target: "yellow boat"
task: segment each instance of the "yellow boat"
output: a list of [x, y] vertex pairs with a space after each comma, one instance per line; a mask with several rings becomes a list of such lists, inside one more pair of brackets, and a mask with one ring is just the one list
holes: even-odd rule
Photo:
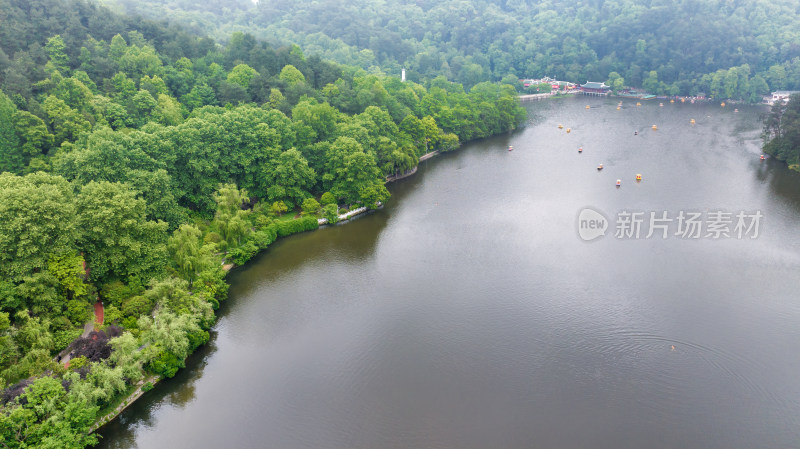
[[652, 125], [652, 127], [650, 127], [654, 130], [657, 130], [657, 126], [656, 125]]
[[690, 122], [693, 126], [696, 122], [695, 121], [695, 120], [696, 119], [691, 119]]

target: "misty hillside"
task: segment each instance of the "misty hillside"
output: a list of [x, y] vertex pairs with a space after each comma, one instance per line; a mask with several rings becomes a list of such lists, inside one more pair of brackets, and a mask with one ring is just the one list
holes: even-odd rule
[[604, 80], [615, 70], [631, 85], [641, 86], [653, 70], [657, 72], [656, 88], [666, 93], [711, 92], [715, 72], [735, 67], [757, 81], [761, 89], [788, 89], [800, 88], [800, 22], [797, 2], [782, 0], [593, 0], [589, 1], [463, 0], [359, 0], [344, 2], [333, 0], [264, 0], [253, 5], [245, 1], [214, 2], [107, 0], [147, 17], [168, 17], [225, 41], [236, 30], [275, 42], [299, 44], [304, 51], [340, 62], [365, 67], [376, 65], [395, 73], [404, 65], [413, 80], [429, 79], [441, 74], [469, 86], [483, 80], [501, 80], [504, 76], [527, 77], [551, 76], [575, 81]]

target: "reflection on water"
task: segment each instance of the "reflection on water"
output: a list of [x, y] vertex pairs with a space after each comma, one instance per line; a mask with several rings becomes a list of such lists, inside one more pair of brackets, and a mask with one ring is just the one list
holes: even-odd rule
[[[760, 107], [741, 107], [739, 113], [718, 106], [624, 102], [619, 111], [613, 99], [582, 98], [532, 103], [530, 125], [521, 131], [471, 144], [460, 151], [424, 162], [417, 175], [389, 186], [394, 198], [384, 208], [353, 222], [280, 240], [252, 263], [231, 273], [231, 298], [222, 305], [212, 342], [192, 357], [185, 370], [150, 393], [102, 431], [108, 448], [241, 447], [320, 448], [424, 447], [429, 448], [711, 448], [794, 447], [800, 439], [800, 325], [800, 306], [796, 294], [800, 281], [800, 177], [775, 160], [759, 161]], [[613, 231], [590, 243], [578, 238], [575, 216], [586, 206], [612, 217], [620, 211], [762, 211], [764, 218], [758, 239], [616, 239]]]

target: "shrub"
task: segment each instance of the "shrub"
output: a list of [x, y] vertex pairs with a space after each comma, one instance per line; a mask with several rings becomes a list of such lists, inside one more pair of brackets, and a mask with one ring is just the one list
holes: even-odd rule
[[257, 231], [250, 236], [250, 240], [261, 250], [266, 249], [277, 237], [277, 231], [275, 226], [270, 226], [266, 228], [259, 231]]
[[102, 298], [104, 298], [106, 302], [119, 307], [127, 299], [133, 296], [143, 293], [145, 289], [135, 281], [126, 286], [120, 281], [114, 281], [103, 286], [100, 293]]
[[341, 215], [344, 214], [350, 211], [345, 207], [341, 208], [340, 208], [338, 212], [340, 216]]
[[53, 333], [54, 349], [58, 351], [67, 347], [74, 341], [80, 337], [82, 333], [82, 329], [76, 329], [72, 329], [60, 330]]
[[317, 229], [319, 225], [315, 217], [308, 216], [299, 219], [277, 223], [277, 232], [278, 236], [283, 237], [297, 233]]
[[119, 308], [112, 305], [104, 306], [104, 319], [105, 323], [114, 323], [122, 319], [123, 315]]
[[151, 383], [153, 382], [148, 382], [144, 384], [141, 389], [143, 392], [147, 392], [153, 389], [154, 387], [155, 386]]
[[338, 213], [336, 204], [328, 204], [323, 207], [322, 212], [322, 217], [327, 219], [329, 223], [333, 224], [338, 221]]
[[150, 313], [154, 305], [148, 298], [142, 295], [138, 295], [128, 299], [122, 304], [121, 311], [124, 316], [131, 316], [136, 317]]
[[276, 215], [281, 215], [286, 212], [288, 208], [287, 204], [282, 201], [277, 201], [272, 204], [270, 208], [270, 212]]
[[331, 204], [335, 204], [338, 202], [333, 194], [329, 192], [324, 192], [326, 193], [323, 193], [320, 199], [320, 203], [324, 206]]
[[120, 324], [123, 328], [131, 330], [138, 329], [138, 317], [130, 316], [129, 316], [122, 319]]
[[190, 333], [187, 335], [190, 345], [192, 351], [198, 347], [208, 342], [210, 336], [208, 332], [203, 330], [198, 330], [198, 331]]
[[155, 358], [149, 361], [147, 366], [150, 371], [156, 374], [169, 378], [173, 377], [179, 369], [185, 366], [184, 362], [171, 352], [167, 351], [161, 351]]
[[320, 208], [320, 203], [313, 198], [306, 198], [302, 203], [302, 209], [304, 214], [309, 215], [316, 215]]
[[69, 370], [74, 371], [78, 370], [89, 365], [90, 362], [89, 359], [84, 356], [81, 356], [70, 359], [69, 366]]
[[213, 232], [209, 232], [204, 236], [203, 240], [204, 244], [213, 243], [217, 244], [221, 242], [222, 241], [222, 237], [217, 233], [212, 231]]
[[266, 228], [273, 223], [273, 219], [262, 214], [260, 214], [255, 217], [255, 224], [257, 229], [264, 229]]
[[242, 265], [245, 263], [258, 253], [259, 249], [254, 242], [248, 241], [241, 246], [232, 249], [228, 252], [231, 258], [237, 265]]

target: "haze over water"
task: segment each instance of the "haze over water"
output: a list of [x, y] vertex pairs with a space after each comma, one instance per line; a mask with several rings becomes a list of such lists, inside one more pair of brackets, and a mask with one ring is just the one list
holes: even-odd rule
[[[417, 175], [389, 186], [393, 196], [384, 209], [352, 222], [281, 240], [250, 264], [231, 273], [231, 296], [223, 306], [210, 343], [190, 358], [187, 369], [157, 387], [102, 431], [104, 448], [464, 448], [618, 449], [623, 448], [789, 448], [800, 442], [800, 362], [800, 176], [774, 160], [759, 161], [761, 107], [677, 104], [627, 101], [617, 110], [617, 99], [580, 98], [529, 104], [530, 124], [514, 134], [469, 144], [457, 152], [423, 162]], [[680, 211], [708, 212], [762, 213], [758, 237], [685, 239], [674, 235], [646, 238], [650, 211], [676, 218]], [[606, 235], [588, 243], [579, 238], [577, 216], [585, 206], [600, 212], [610, 221]], [[615, 237], [616, 218], [621, 211], [646, 213], [640, 239]]]

